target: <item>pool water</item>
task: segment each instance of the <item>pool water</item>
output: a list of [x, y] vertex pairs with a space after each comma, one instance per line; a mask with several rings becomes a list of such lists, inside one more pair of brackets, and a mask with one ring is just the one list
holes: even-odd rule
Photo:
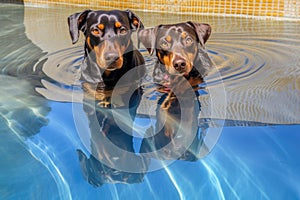
[[[151, 71], [153, 67], [154, 58], [150, 57], [144, 48], [140, 49], [146, 60], [147, 76], [142, 79], [142, 93], [135, 93], [134, 106], [130, 108], [136, 114], [132, 117], [123, 117], [123, 109], [101, 109], [87, 106], [85, 97], [78, 80], [83, 54], [83, 36], [76, 46], [71, 45], [66, 20], [68, 16], [84, 9], [74, 7], [32, 8], [19, 5], [0, 4], [0, 56], [0, 135], [0, 199], [7, 199], [252, 199], [300, 199], [300, 165], [298, 140], [300, 142], [300, 21], [279, 21], [207, 16], [180, 16], [137, 12], [145, 26], [152, 27], [159, 23], [171, 23], [189, 20], [210, 23], [214, 31], [207, 43], [208, 53], [217, 68], [207, 76], [190, 105], [181, 107], [181, 113], [190, 113], [183, 116], [192, 119], [193, 126], [187, 127], [190, 122], [183, 122], [184, 131], [192, 139], [188, 141], [188, 148], [175, 156], [169, 152], [143, 157], [143, 133], [160, 123], [155, 112], [165, 94], [158, 92], [151, 83]], [[135, 127], [131, 135], [123, 134], [120, 127], [110, 124], [114, 131], [110, 137], [116, 145], [123, 149], [122, 154], [107, 147], [102, 140], [106, 138], [93, 133], [92, 119], [93, 115], [89, 115], [92, 111], [96, 112], [98, 118], [111, 117], [116, 114], [125, 127]], [[175, 146], [171, 153], [177, 153]], [[195, 99], [201, 104], [193, 104]], [[123, 154], [125, 148], [129, 153]]]

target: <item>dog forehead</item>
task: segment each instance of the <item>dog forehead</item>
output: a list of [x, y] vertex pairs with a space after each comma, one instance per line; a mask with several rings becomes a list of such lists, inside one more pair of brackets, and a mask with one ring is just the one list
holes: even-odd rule
[[91, 11], [93, 12], [89, 13], [88, 20], [87, 19], [88, 26], [99, 25], [97, 24], [114, 25], [115, 23], [116, 22], [120, 22], [121, 24], [126, 26], [127, 24], [129, 27], [129, 22], [127, 14], [123, 11], [117, 10], [105, 11], [100, 10], [96, 11]]
[[167, 35], [178, 38], [179, 37], [184, 33], [187, 35], [193, 36], [197, 36], [196, 35], [194, 28], [189, 25], [190, 24], [184, 23], [178, 23], [180, 24], [166, 25], [161, 25], [159, 28], [159, 30], [157, 36], [159, 37], [163, 37]]

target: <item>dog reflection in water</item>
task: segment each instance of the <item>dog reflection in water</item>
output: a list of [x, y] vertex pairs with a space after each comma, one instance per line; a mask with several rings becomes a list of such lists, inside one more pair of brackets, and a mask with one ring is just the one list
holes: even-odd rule
[[163, 160], [177, 160], [195, 161], [205, 156], [209, 150], [206, 146], [204, 140], [206, 130], [204, 127], [200, 128], [198, 122], [201, 106], [199, 100], [198, 101], [199, 92], [202, 88], [197, 87], [204, 81], [199, 77], [189, 81], [187, 81], [183, 76], [171, 76], [170, 86], [174, 81], [178, 84], [174, 84], [170, 89], [163, 86], [157, 88], [162, 94], [161, 98], [158, 101], [158, 105], [156, 109], [156, 122], [154, 126], [149, 128], [146, 133], [141, 145], [140, 152], [147, 157]]
[[[140, 156], [134, 153], [133, 142], [133, 136], [131, 135], [134, 117], [141, 98], [141, 89], [136, 89], [129, 99], [129, 107], [120, 105], [122, 99], [126, 99], [126, 97], [122, 98], [123, 95], [128, 96], [128, 91], [132, 91], [131, 86], [119, 88], [114, 90], [119, 97], [118, 108], [104, 108], [99, 104], [99, 100], [91, 98], [89, 93], [84, 93], [84, 102], [83, 109], [87, 116], [89, 123], [89, 127], [91, 136], [90, 141], [91, 154], [89, 159], [82, 150], [77, 150], [82, 171], [85, 178], [91, 185], [98, 187], [105, 183], [137, 183], [143, 181], [144, 174], [147, 170], [148, 163], [147, 159]], [[113, 116], [113, 112], [122, 112], [122, 109], [129, 109], [131, 119], [122, 119], [123, 125], [118, 124]], [[97, 91], [98, 95], [107, 95], [110, 91], [106, 90], [105, 93], [102, 89]]]

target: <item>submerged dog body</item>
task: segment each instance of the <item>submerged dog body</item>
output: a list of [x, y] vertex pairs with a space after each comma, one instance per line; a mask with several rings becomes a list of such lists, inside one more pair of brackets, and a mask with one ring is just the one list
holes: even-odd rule
[[139, 38], [151, 55], [155, 54], [158, 59], [154, 69], [153, 75], [154, 81], [159, 83], [168, 82], [170, 79], [169, 75], [182, 75], [188, 79], [191, 77], [205, 77], [212, 68], [213, 64], [207, 53], [204, 45], [208, 39], [211, 33], [211, 28], [209, 24], [190, 22], [183, 23], [162, 25], [152, 28], [141, 30], [139, 33]]
[[[171, 85], [171, 89], [167, 94], [165, 91], [158, 101], [158, 106], [156, 109], [156, 124], [147, 130], [140, 149], [140, 153], [147, 153], [146, 155], [157, 159], [168, 160], [181, 159], [179, 160], [193, 161], [197, 160], [205, 155], [205, 145], [203, 141], [204, 130], [198, 128], [198, 118], [200, 111], [200, 102], [195, 96], [199, 94], [194, 94], [194, 91], [191, 87], [191, 83], [182, 76], [175, 76], [176, 80], [172, 79], [173, 83], [178, 83], [175, 86]], [[177, 90], [176, 95], [171, 90]]]
[[82, 31], [85, 37], [85, 57], [82, 66], [81, 80], [93, 84], [102, 83], [106, 86], [114, 86], [119, 79], [128, 71], [133, 68], [144, 64], [144, 60], [142, 55], [134, 46], [131, 37], [132, 32], [144, 27], [143, 24], [135, 14], [129, 10], [125, 11], [116, 10], [108, 11], [97, 11], [87, 10], [82, 12], [71, 15], [68, 19], [69, 29], [73, 44], [74, 44], [78, 41], [80, 33], [78, 32]]

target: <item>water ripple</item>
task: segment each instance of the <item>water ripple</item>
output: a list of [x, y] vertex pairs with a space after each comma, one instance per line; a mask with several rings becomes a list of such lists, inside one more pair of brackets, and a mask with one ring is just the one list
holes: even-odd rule
[[[300, 44], [300, 40], [299, 36], [284, 38], [271, 37], [264, 34], [262, 35], [256, 35], [252, 36], [248, 34], [239, 34], [216, 34], [214, 39], [210, 43], [208, 47], [211, 56], [221, 73], [223, 81], [228, 84], [234, 84], [249, 79], [253, 76], [257, 76], [261, 77], [267, 75], [263, 73], [267, 70], [275, 71], [285, 66], [286, 71], [296, 71], [297, 69], [293, 61], [297, 59], [299, 51], [298, 47]], [[212, 74], [208, 79], [209, 82], [218, 81]], [[259, 71], [263, 69], [263, 71]]]
[[[248, 121], [257, 121], [267, 123], [299, 123], [300, 116], [300, 112], [294, 112], [300, 110], [300, 100], [296, 97], [300, 95], [300, 81], [298, 77], [300, 76], [300, 58], [299, 60], [300, 51], [299, 47], [300, 43], [300, 35], [286, 33], [281, 35], [267, 32], [261, 32], [258, 34], [241, 33], [219, 34], [215, 34], [211, 42], [207, 45], [211, 56], [217, 67], [222, 77], [217, 74], [211, 73], [206, 79], [207, 84], [211, 86], [217, 86], [224, 83], [226, 92], [228, 98], [227, 119], [238, 119]], [[202, 101], [208, 105], [208, 100], [204, 98]], [[203, 113], [204, 117], [209, 115]]]
[[[233, 120], [257, 121], [264, 123], [299, 123], [300, 116], [300, 112], [293, 112], [300, 109], [300, 99], [296, 97], [300, 95], [300, 82], [299, 78], [300, 74], [299, 58], [300, 52], [300, 36], [292, 32], [277, 33], [276, 29], [272, 31], [264, 31], [254, 34], [240, 32], [232, 33], [215, 33], [207, 44], [207, 48], [212, 59], [215, 63], [217, 67], [217, 73], [213, 72], [206, 77], [205, 81], [209, 87], [220, 87], [224, 82], [228, 105], [227, 110], [227, 118]], [[82, 46], [62, 50], [48, 55], [40, 60], [36, 66], [43, 62], [43, 70], [49, 79], [42, 81], [43, 87], [36, 90], [48, 99], [59, 101], [80, 101], [80, 98], [74, 98], [74, 91], [80, 94], [82, 91], [76, 90], [80, 74], [80, 65], [82, 61], [84, 52]], [[147, 83], [151, 82], [151, 74], [155, 60], [145, 49], [140, 49], [146, 61], [146, 66], [148, 73], [144, 79]], [[203, 95], [202, 101], [203, 107], [211, 107], [210, 103], [209, 95]], [[223, 117], [223, 109], [220, 109], [214, 117], [219, 118]], [[211, 114], [204, 111], [201, 115], [205, 118], [209, 118]], [[150, 89], [145, 86], [145, 93], [151, 93]]]

